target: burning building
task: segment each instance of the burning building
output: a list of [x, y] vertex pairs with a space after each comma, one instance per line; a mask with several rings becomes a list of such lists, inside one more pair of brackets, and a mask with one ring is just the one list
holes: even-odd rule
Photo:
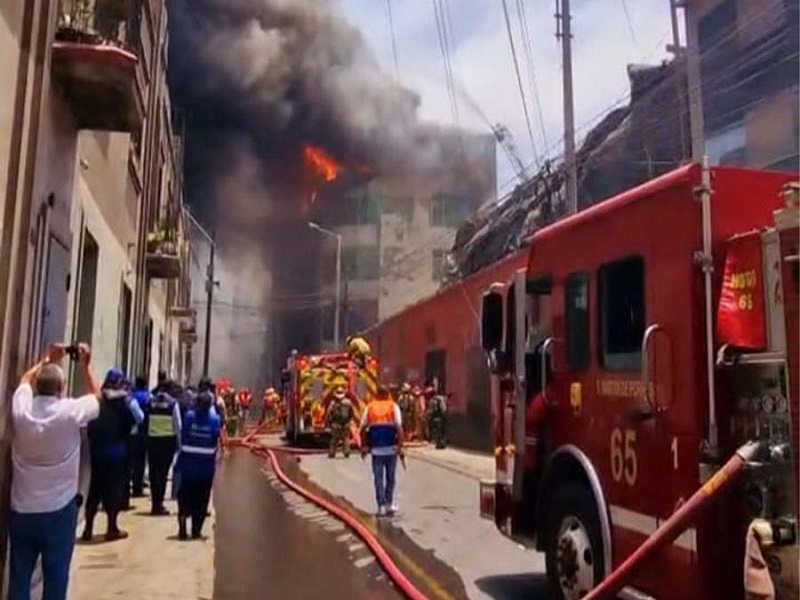
[[[176, 101], [185, 113], [187, 201], [216, 232], [220, 259], [227, 267], [219, 289], [234, 289], [243, 279], [245, 299], [236, 299], [231, 307], [217, 307], [236, 331], [237, 310], [250, 331], [263, 331], [263, 335], [221, 337], [212, 352], [212, 372], [227, 371], [242, 355], [260, 356], [264, 347], [272, 348], [273, 363], [292, 348], [315, 350], [320, 342], [321, 311], [330, 310], [331, 298], [319, 284], [326, 270], [325, 238], [308, 228], [308, 219], [320, 217], [337, 201], [344, 204], [332, 213], [350, 210], [346, 196], [374, 194], [380, 181], [439, 181], [438, 190], [453, 194], [451, 182], [467, 182], [483, 168], [471, 164], [472, 154], [461, 151], [461, 135], [418, 118], [419, 98], [380, 69], [357, 28], [338, 15], [333, 3], [316, 0], [202, 0], [170, 3], [170, 86]], [[415, 191], [393, 191], [394, 199], [419, 197]], [[263, 307], [261, 324], [253, 323], [253, 307]], [[493, 160], [487, 188], [493, 188]], [[263, 366], [253, 364], [253, 371], [264, 372]]]

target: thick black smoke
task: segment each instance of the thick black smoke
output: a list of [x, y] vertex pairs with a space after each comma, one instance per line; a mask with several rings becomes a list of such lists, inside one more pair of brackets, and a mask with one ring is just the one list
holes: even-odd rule
[[[303, 144], [319, 145], [344, 165], [365, 166], [376, 175], [412, 174], [416, 177], [434, 177], [444, 185], [452, 182], [469, 183], [480, 171], [468, 166], [457, 133], [420, 120], [417, 113], [419, 98], [381, 70], [358, 29], [339, 15], [329, 0], [172, 0], [168, 2], [170, 39], [169, 74], [172, 97], [186, 121], [186, 177], [188, 201], [215, 225], [230, 278], [251, 279], [249, 305], [261, 298], [267, 312], [269, 295], [314, 292], [319, 235], [309, 231], [298, 210], [315, 184], [301, 156]], [[290, 319], [283, 318], [283, 326], [312, 344], [317, 332], [289, 325]], [[297, 340], [270, 340], [279, 356]], [[486, 181], [474, 181], [475, 187], [487, 189]], [[304, 326], [314, 320], [300, 314]], [[259, 264], [264, 277], [253, 275]]]

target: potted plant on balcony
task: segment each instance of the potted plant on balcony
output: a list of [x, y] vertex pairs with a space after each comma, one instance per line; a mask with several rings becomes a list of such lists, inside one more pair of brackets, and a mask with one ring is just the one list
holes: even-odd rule
[[179, 238], [177, 228], [171, 225], [166, 221], [162, 221], [160, 225], [150, 232], [147, 237], [147, 253], [152, 254], [177, 256], [178, 250]]

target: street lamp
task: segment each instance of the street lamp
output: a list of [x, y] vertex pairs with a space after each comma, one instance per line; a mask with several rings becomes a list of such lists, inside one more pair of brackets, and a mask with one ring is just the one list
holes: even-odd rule
[[341, 265], [342, 235], [322, 227], [313, 222], [309, 222], [308, 226], [312, 229], [336, 239], [336, 269], [335, 292], [334, 342], [334, 347], [338, 349], [340, 341], [340, 309], [341, 287]]
[[206, 288], [207, 300], [205, 324], [205, 334], [203, 362], [203, 376], [207, 376], [209, 368], [210, 348], [211, 315], [213, 300], [213, 292], [214, 286], [220, 283], [214, 280], [215, 252], [216, 246], [213, 231], [210, 235], [190, 212], [188, 208], [184, 205], [183, 209], [186, 216], [195, 226], [198, 230], [208, 241], [210, 245], [210, 253], [207, 268]]

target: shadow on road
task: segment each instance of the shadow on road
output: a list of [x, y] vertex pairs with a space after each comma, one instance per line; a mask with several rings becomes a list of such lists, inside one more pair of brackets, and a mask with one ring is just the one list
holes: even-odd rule
[[553, 596], [550, 591], [546, 576], [542, 574], [521, 573], [514, 574], [491, 576], [476, 580], [475, 585], [482, 591], [495, 600], [551, 600]]

